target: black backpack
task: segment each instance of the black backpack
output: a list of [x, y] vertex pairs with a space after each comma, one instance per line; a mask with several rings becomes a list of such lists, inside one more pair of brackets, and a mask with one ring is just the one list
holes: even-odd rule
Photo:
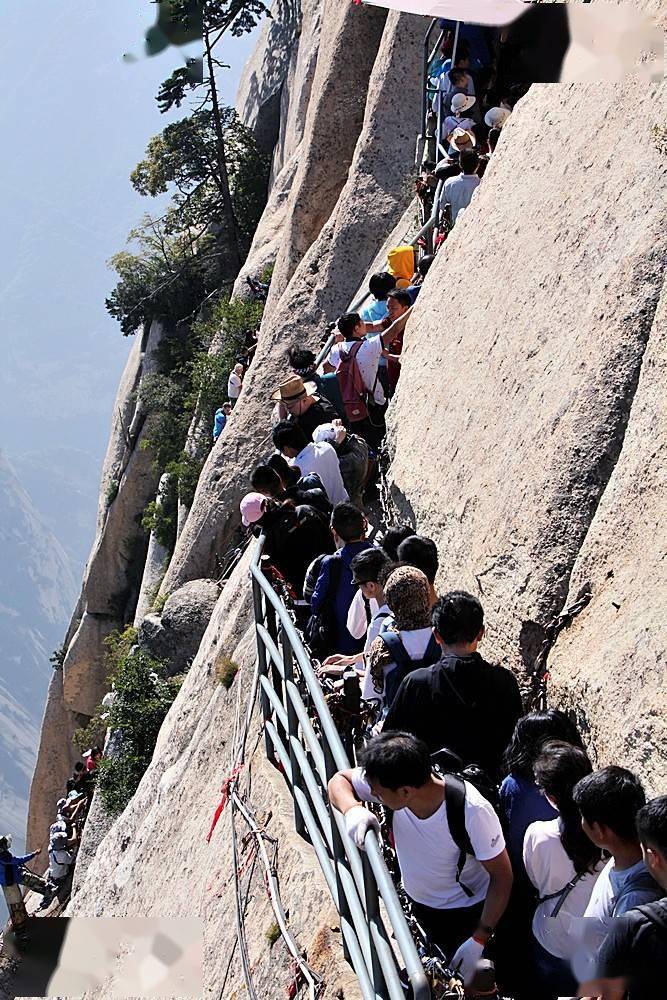
[[435, 637], [431, 636], [427, 647], [422, 657], [418, 659], [411, 659], [404, 646], [398, 633], [394, 631], [387, 630], [381, 632], [379, 637], [384, 643], [396, 668], [388, 673], [385, 680], [385, 702], [387, 706], [391, 705], [401, 683], [405, 676], [418, 668], [430, 666], [440, 659], [441, 652]]
[[[318, 613], [311, 614], [305, 629], [305, 637], [312, 654], [315, 659], [321, 660], [336, 651], [338, 631], [335, 613], [335, 599], [342, 572], [342, 561], [339, 553], [334, 553], [329, 559], [329, 588], [323, 605]], [[323, 556], [320, 565], [320, 572], [323, 563], [326, 556]]]
[[484, 771], [476, 765], [465, 765], [457, 754], [447, 748], [443, 748], [430, 756], [435, 770], [445, 781], [445, 799], [449, 831], [460, 852], [456, 869], [456, 880], [462, 890], [469, 899], [474, 895], [473, 891], [461, 881], [461, 875], [468, 856], [476, 857], [465, 824], [466, 781], [473, 785], [477, 790], [490, 804], [498, 814], [500, 803], [498, 791], [494, 783]]

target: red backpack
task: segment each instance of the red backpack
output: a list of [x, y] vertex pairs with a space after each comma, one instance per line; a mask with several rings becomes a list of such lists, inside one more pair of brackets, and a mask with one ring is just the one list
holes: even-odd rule
[[365, 341], [357, 341], [348, 352], [344, 351], [341, 345], [339, 349], [340, 362], [336, 374], [342, 400], [347, 418], [350, 423], [361, 421], [369, 415], [366, 401], [368, 390], [364, 382], [356, 358]]

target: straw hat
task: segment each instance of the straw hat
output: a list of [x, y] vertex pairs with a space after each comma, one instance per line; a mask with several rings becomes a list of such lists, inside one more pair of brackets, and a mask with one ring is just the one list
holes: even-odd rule
[[451, 104], [451, 109], [453, 113], [459, 113], [469, 110], [476, 102], [476, 97], [462, 93], [457, 93], [452, 97]]
[[297, 375], [292, 375], [284, 381], [280, 383], [277, 390], [272, 394], [271, 399], [286, 402], [293, 402], [301, 398], [312, 395], [316, 392], [317, 388], [316, 384], [312, 382], [304, 383], [303, 379]]
[[464, 129], [456, 127], [447, 138], [450, 145], [459, 152], [472, 149], [476, 146], [476, 140], [474, 134]]
[[490, 128], [500, 129], [505, 123], [510, 116], [510, 112], [507, 109], [499, 107], [492, 107], [486, 112], [484, 120], [486, 125]]

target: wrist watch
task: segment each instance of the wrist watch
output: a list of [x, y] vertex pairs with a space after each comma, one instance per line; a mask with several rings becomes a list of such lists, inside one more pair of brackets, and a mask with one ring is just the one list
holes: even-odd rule
[[488, 925], [485, 925], [480, 923], [475, 933], [482, 932], [487, 938], [487, 944], [494, 938], [495, 934], [495, 928]]

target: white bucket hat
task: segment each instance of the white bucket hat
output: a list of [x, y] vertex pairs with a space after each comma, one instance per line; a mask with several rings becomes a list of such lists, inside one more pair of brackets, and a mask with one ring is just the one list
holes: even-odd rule
[[484, 120], [486, 125], [490, 128], [494, 128], [498, 129], [502, 128], [505, 123], [510, 116], [510, 113], [507, 109], [499, 107], [492, 107], [486, 112]]
[[456, 93], [451, 100], [451, 109], [453, 113], [463, 112], [469, 110], [476, 102], [476, 97], [462, 93]]

